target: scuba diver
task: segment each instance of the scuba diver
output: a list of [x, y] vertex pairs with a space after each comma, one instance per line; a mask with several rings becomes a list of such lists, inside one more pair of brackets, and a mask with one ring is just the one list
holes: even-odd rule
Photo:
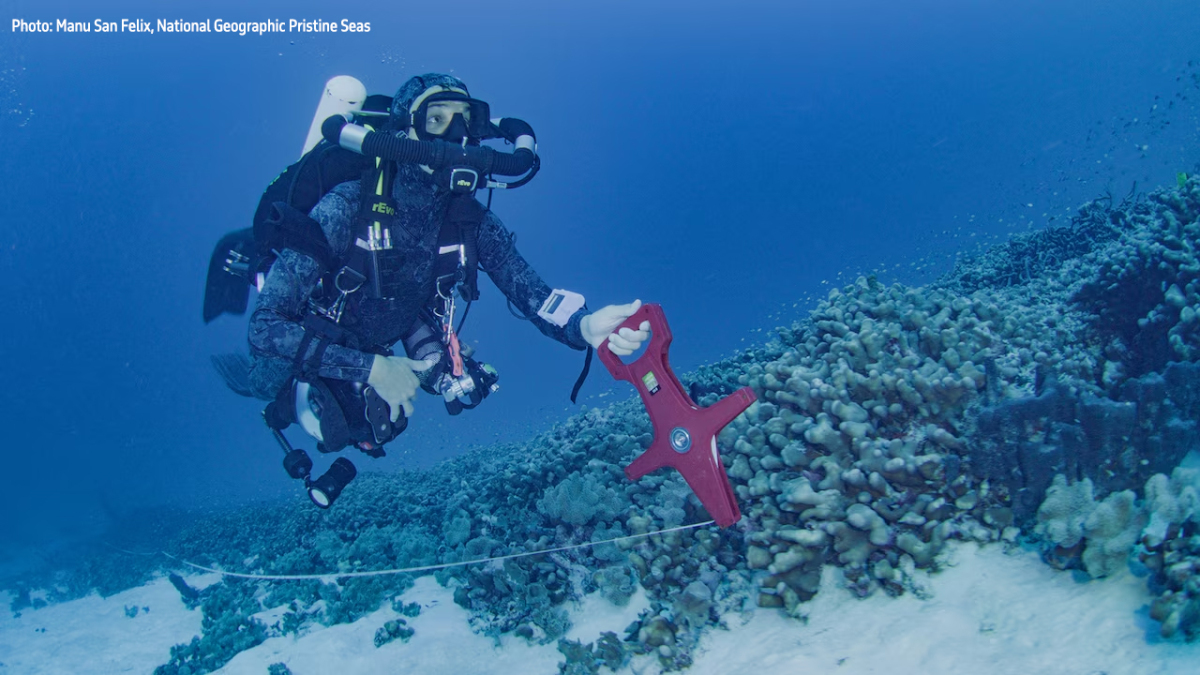
[[[250, 357], [227, 355], [213, 358], [226, 383], [238, 393], [271, 401], [262, 414], [285, 453], [284, 465], [291, 477], [304, 480], [314, 504], [327, 509], [356, 474], [353, 463], [340, 457], [320, 479], [310, 479], [311, 458], [289, 444], [281, 431], [296, 423], [317, 440], [320, 452], [336, 452], [351, 445], [376, 458], [406, 427], [419, 389], [442, 398], [451, 415], [475, 406], [497, 388], [498, 374], [457, 339], [471, 302], [478, 298], [477, 269], [482, 269], [505, 296], [514, 315], [532, 322], [541, 333], [576, 350], [587, 350], [588, 360], [572, 394], [573, 401], [589, 367], [592, 350], [605, 345], [616, 355], [632, 355], [649, 337], [649, 323], [613, 332], [640, 307], [640, 301], [590, 311], [579, 293], [549, 287], [515, 248], [515, 237], [475, 195], [478, 189], [516, 187], [528, 181], [539, 167], [532, 127], [515, 117], [491, 121], [487, 103], [471, 97], [465, 84], [449, 74], [428, 74], [409, 79], [391, 99], [369, 96], [358, 112], [325, 118], [319, 108], [324, 139], [275, 181], [261, 200], [253, 228], [226, 235], [213, 254], [205, 303], [205, 322], [222, 312], [244, 313], [249, 281], [260, 290], [249, 322]], [[480, 142], [499, 137], [517, 146], [511, 155], [494, 151]], [[235, 291], [213, 274], [218, 268], [244, 278]], [[505, 184], [491, 174], [515, 175], [529, 170], [523, 179]]]

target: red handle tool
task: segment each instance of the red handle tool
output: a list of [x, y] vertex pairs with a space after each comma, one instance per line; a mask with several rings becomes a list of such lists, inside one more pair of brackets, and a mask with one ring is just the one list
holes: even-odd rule
[[652, 335], [644, 353], [634, 363], [626, 364], [604, 344], [597, 350], [602, 361], [615, 379], [628, 381], [635, 386], [642, 398], [654, 428], [654, 439], [650, 447], [625, 468], [626, 477], [635, 480], [664, 466], [670, 466], [678, 470], [719, 526], [728, 528], [742, 517], [733, 492], [717, 451], [716, 436], [730, 422], [757, 399], [750, 387], [744, 387], [707, 408], [699, 408], [688, 395], [668, 364], [668, 349], [673, 337], [660, 305], [649, 303], [643, 305], [620, 326], [636, 330], [644, 320], [650, 322]]

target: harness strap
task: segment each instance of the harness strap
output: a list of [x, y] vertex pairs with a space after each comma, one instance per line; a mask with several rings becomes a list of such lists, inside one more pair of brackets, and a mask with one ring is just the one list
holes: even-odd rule
[[375, 167], [365, 172], [362, 179], [362, 193], [363, 197], [360, 204], [360, 216], [365, 221], [373, 225], [378, 224], [382, 227], [389, 227], [395, 214], [395, 205], [392, 194], [392, 186], [396, 171], [396, 163], [377, 159]]
[[[456, 217], [459, 209], [458, 204], [462, 204], [467, 212], [462, 214], [465, 218], [460, 221], [460, 235], [464, 249], [464, 278], [462, 282], [465, 300], [472, 302], [479, 298], [478, 287], [478, 236], [484, 212], [478, 203], [470, 196], [459, 196], [452, 199], [451, 216]], [[471, 203], [466, 205], [463, 199], [469, 199]]]
[[455, 282], [460, 281], [457, 276], [460, 266], [465, 267], [463, 257], [466, 249], [459, 249], [463, 242], [461, 231], [460, 222], [447, 217], [440, 229], [438, 239], [438, 255], [435, 262], [434, 271], [439, 284], [439, 292], [444, 290], [448, 292], [453, 289], [442, 289], [441, 284], [442, 280], [448, 277], [453, 277]]
[[[319, 372], [324, 354], [331, 344], [342, 342], [346, 335], [345, 330], [325, 319], [313, 313], [308, 313], [301, 324], [305, 332], [293, 361], [293, 373], [297, 379], [308, 382], [315, 382], [319, 377]], [[309, 348], [314, 339], [318, 342], [312, 354], [308, 355]]]
[[347, 264], [357, 268], [368, 279], [372, 297], [391, 297], [405, 254], [394, 248], [391, 232], [395, 223], [396, 205], [392, 190], [397, 170], [396, 162], [376, 159], [373, 167], [361, 175], [361, 199], [355, 227], [355, 238], [347, 256]]
[[573, 387], [570, 398], [572, 404], [576, 403], [577, 396], [589, 373], [593, 354], [593, 347], [588, 346], [585, 361], [582, 371]]
[[470, 194], [452, 196], [448, 204], [446, 217], [439, 234], [439, 256], [436, 267], [439, 278], [461, 271], [461, 277], [455, 275], [464, 299], [468, 301], [477, 300], [479, 296], [477, 283], [478, 269], [478, 255], [477, 240], [482, 220], [486, 211]]

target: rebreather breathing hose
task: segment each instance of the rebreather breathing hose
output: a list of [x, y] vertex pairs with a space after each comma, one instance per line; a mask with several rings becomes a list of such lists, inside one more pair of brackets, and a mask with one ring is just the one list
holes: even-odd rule
[[[231, 572], [201, 565], [180, 558], [164, 551], [158, 552], [163, 555], [191, 568], [224, 576], [245, 579], [291, 581], [304, 580], [333, 580], [345, 578], [366, 577], [427, 571], [507, 560], [589, 547], [697, 528], [713, 524], [714, 519], [703, 522], [663, 529], [655, 531], [572, 545], [473, 560], [396, 569], [339, 573], [287, 575], [267, 575]], [[138, 553], [121, 549], [113, 546], [116, 550], [135, 555], [157, 555], [154, 553]]]

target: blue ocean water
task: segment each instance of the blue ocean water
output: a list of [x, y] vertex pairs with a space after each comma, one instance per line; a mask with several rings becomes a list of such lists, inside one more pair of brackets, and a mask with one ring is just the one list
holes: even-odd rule
[[[884, 279], [920, 283], [949, 268], [955, 253], [1049, 222], [1106, 190], [1120, 196], [1138, 185], [1168, 184], [1196, 162], [1195, 39], [1200, 7], [1188, 2], [886, 2], [863, 0], [838, 3], [792, 2], [614, 2], [587, 8], [551, 2], [331, 9], [327, 3], [224, 4], [166, 9], [156, 4], [7, 3], [4, 19], [45, 20], [340, 18], [371, 23], [370, 33], [266, 35], [8, 34], [0, 44], [3, 162], [0, 166], [0, 268], [6, 317], [0, 337], [4, 454], [10, 515], [0, 523], [0, 541], [50, 543], [96, 532], [138, 506], [167, 504], [214, 509], [296, 491], [279, 466], [280, 453], [259, 419], [260, 403], [230, 394], [209, 366], [209, 354], [245, 349], [245, 319], [227, 317], [204, 327], [199, 313], [208, 255], [223, 232], [247, 226], [263, 187], [297, 156], [322, 85], [331, 75], [354, 74], [373, 92], [388, 93], [411, 75], [440, 70], [460, 77], [499, 114], [527, 119], [537, 131], [544, 170], [529, 187], [494, 197], [494, 209], [519, 238], [518, 247], [551, 285], [581, 291], [593, 307], [639, 299], [662, 303], [674, 332], [673, 362], [680, 373], [763, 340], [834, 287], [874, 270]], [[451, 419], [436, 399], [422, 399], [409, 429], [384, 460], [359, 462], [363, 469], [428, 466], [478, 444], [519, 440], [571, 414], [567, 396], [583, 358], [511, 317], [498, 291], [486, 285], [463, 335], [501, 374], [501, 391], [478, 409]], [[596, 406], [631, 393], [594, 367], [583, 401]]]

